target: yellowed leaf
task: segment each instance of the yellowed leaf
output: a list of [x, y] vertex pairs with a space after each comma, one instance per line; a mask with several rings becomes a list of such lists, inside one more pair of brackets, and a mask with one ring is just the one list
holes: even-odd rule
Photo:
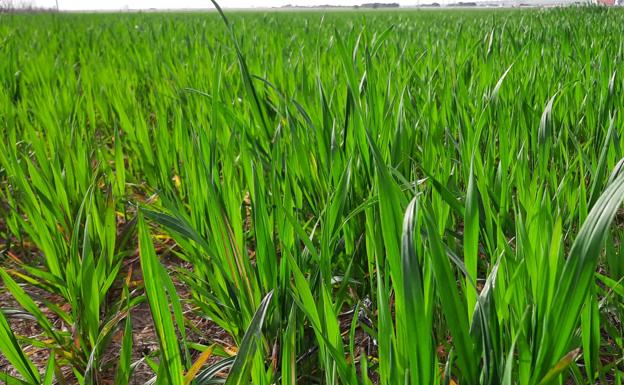
[[211, 357], [215, 345], [211, 345], [203, 352], [201, 354], [193, 364], [187, 373], [184, 378], [184, 385], [188, 385], [192, 381], [206, 361]]

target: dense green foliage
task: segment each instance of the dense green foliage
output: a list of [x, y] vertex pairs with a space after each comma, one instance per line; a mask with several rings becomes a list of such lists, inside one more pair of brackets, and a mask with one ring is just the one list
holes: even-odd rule
[[[571, 8], [550, 10], [231, 13], [224, 21], [217, 13], [185, 14], [0, 15], [0, 273], [4, 287], [23, 308], [0, 310], [0, 352], [16, 370], [1, 379], [10, 384], [62, 383], [60, 367], [72, 369], [70, 383], [105, 384], [108, 370], [102, 358], [116, 333], [124, 333], [114, 371], [116, 384], [128, 384], [134, 368], [131, 308], [148, 302], [160, 350], [146, 357], [158, 384], [209, 384], [227, 377], [226, 384], [547, 384], [621, 384], [624, 373], [624, 261], [622, 257], [624, 177], [619, 171], [623, 166], [624, 12], [599, 8]], [[190, 339], [187, 309], [210, 320], [232, 337], [237, 350]], [[26, 337], [10, 329], [13, 316], [29, 317], [44, 333]], [[47, 367], [37, 368], [23, 351], [27, 344], [47, 348], [52, 358]], [[139, 285], [131, 283], [133, 265], [143, 272]], [[186, 286], [191, 295], [181, 299], [177, 286]], [[51, 296], [33, 296], [32, 287]], [[162, 264], [169, 255], [177, 267]], [[205, 364], [211, 355], [224, 359]]]

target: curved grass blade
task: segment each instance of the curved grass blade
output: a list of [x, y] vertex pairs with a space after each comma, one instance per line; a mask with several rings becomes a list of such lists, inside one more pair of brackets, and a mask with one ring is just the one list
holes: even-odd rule
[[161, 360], [159, 367], [159, 375], [157, 379], [157, 384], [184, 385], [182, 363], [177, 336], [165, 289], [165, 285], [162, 281], [161, 271], [162, 267], [158, 261], [150, 235], [142, 213], [139, 213], [138, 229], [139, 233], [139, 253], [145, 288], [160, 346]]
[[0, 312], [0, 352], [29, 383], [34, 384], [40, 383], [40, 377], [35, 366], [28, 358], [18, 343], [10, 326], [2, 312]]
[[409, 204], [404, 217], [401, 250], [402, 267], [404, 272], [403, 287], [405, 298], [405, 325], [408, 325], [405, 335], [409, 337], [409, 344], [413, 344], [414, 349], [408, 349], [408, 355], [411, 380], [411, 384], [420, 384], [427, 385], [432, 383], [435, 374], [436, 360], [431, 333], [433, 318], [431, 306], [432, 300], [425, 297], [425, 292], [432, 292], [426, 289], [421, 266], [416, 248], [415, 236], [419, 236], [420, 232], [418, 221], [419, 217], [418, 204], [419, 200], [417, 195]]
[[225, 384], [228, 385], [241, 385], [248, 382], [247, 376], [251, 367], [252, 360], [258, 346], [261, 342], [262, 335], [261, 331], [273, 293], [273, 290], [264, 297], [252, 319], [251, 322], [244, 335], [237, 354], [231, 368]]
[[457, 353], [457, 363], [467, 383], [478, 383], [478, 368], [474, 342], [470, 339], [468, 316], [466, 304], [457, 287], [455, 276], [441, 240], [431, 212], [425, 212], [424, 216], [430, 250], [430, 259], [442, 307]]
[[552, 306], [545, 321], [544, 330], [542, 336], [534, 375], [534, 379], [539, 379], [543, 382], [544, 377], [559, 365], [570, 348], [570, 344], [591, 284], [598, 261], [599, 254], [611, 224], [624, 198], [624, 174], [620, 174], [606, 189], [596, 202], [582, 226], [570, 251], [569, 256], [564, 266]]
[[123, 337], [117, 372], [115, 379], [115, 384], [120, 385], [128, 385], [132, 371], [131, 359], [133, 343], [132, 324], [130, 313], [126, 317]]

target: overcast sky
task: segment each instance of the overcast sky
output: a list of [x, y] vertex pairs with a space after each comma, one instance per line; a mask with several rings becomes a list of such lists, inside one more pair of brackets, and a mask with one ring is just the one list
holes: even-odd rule
[[[210, 0], [58, 0], [59, 8], [63, 10], [115, 10], [127, 8], [136, 9], [142, 9], [159, 8], [163, 9], [186, 8], [210, 8], [211, 4]], [[357, 1], [351, 0], [222, 0], [218, 2], [222, 7], [228, 8], [268, 7], [281, 6], [286, 4], [301, 5], [319, 5], [323, 4], [340, 5], [355, 5], [368, 2], [381, 1], [379, 0], [361, 0]], [[55, 7], [55, 0], [29, 0], [36, 5], [44, 7]], [[397, 0], [384, 0], [384, 2], [393, 2]]]

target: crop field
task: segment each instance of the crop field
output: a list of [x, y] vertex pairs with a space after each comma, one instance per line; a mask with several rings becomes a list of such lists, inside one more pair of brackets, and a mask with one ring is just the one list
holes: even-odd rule
[[0, 384], [168, 384], [353, 384], [472, 385], [623, 384], [624, 356], [624, 11], [599, 7], [512, 10], [278, 11], [180, 13], [70, 14], [0, 14]]

